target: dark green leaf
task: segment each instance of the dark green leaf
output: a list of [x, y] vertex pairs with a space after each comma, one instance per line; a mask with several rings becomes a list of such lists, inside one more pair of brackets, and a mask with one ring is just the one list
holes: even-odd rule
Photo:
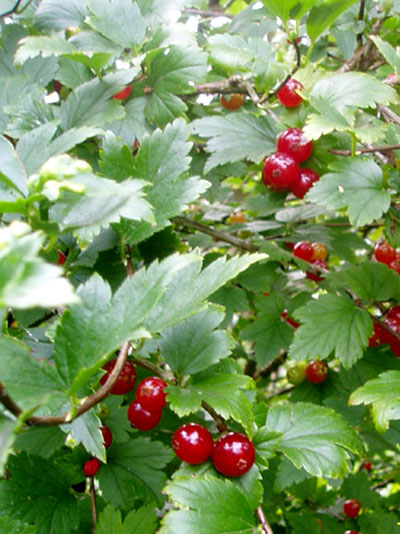
[[358, 0], [324, 0], [321, 2], [315, 2], [315, 6], [312, 8], [307, 21], [307, 31], [308, 35], [312, 41], [316, 41], [323, 31], [331, 25], [339, 15]]
[[109, 504], [102, 512], [100, 515], [97, 527], [97, 534], [131, 534], [135, 533], [146, 534], [154, 534], [157, 528], [157, 519], [154, 505], [149, 505], [130, 511], [122, 522], [120, 510], [114, 510]]

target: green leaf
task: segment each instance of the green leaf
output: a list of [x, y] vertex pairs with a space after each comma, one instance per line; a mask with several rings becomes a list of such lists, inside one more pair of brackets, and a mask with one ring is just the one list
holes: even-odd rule
[[380, 52], [386, 60], [393, 68], [397, 74], [400, 74], [400, 57], [397, 50], [396, 50], [386, 41], [384, 41], [379, 37], [375, 35], [368, 36], [374, 43]]
[[16, 436], [15, 431], [17, 426], [17, 422], [6, 417], [2, 414], [0, 414], [0, 476], [5, 477], [6, 467], [9, 455], [12, 452], [14, 443]]
[[368, 108], [373, 107], [377, 104], [387, 104], [398, 101], [397, 91], [373, 77], [364, 73], [354, 72], [336, 74], [323, 78], [314, 85], [309, 97], [312, 106], [319, 113], [313, 113], [308, 116], [306, 125], [303, 130], [311, 138], [315, 139], [334, 130], [343, 131], [353, 131], [356, 124], [356, 114], [359, 108]]
[[106, 355], [117, 349], [127, 340], [144, 335], [142, 327], [146, 317], [159, 299], [172, 279], [189, 263], [195, 261], [198, 257], [191, 255], [174, 255], [160, 263], [155, 262], [147, 269], [141, 269], [123, 283], [111, 299], [110, 286], [97, 275], [93, 275], [78, 291], [82, 302], [66, 311], [57, 327], [54, 348], [54, 358], [61, 377], [70, 387], [79, 388], [102, 364]]
[[311, 40], [311, 41], [315, 42], [325, 29], [326, 29], [338, 18], [340, 14], [353, 4], [358, 0], [324, 0], [324, 1], [316, 2], [311, 11], [307, 20], [307, 33]]
[[31, 427], [24, 430], [24, 432], [17, 435], [15, 445], [15, 449], [19, 451], [24, 451], [30, 454], [40, 456], [44, 458], [49, 458], [53, 455], [55, 451], [59, 449], [64, 445], [66, 437], [64, 432], [59, 427], [55, 426], [56, 427]]
[[35, 58], [40, 55], [45, 58], [46, 57], [65, 55], [73, 53], [75, 49], [73, 45], [63, 39], [54, 36], [50, 37], [46, 36], [31, 36], [20, 39], [19, 46], [15, 56], [15, 61], [20, 64], [24, 64], [29, 59]]
[[334, 283], [335, 287], [341, 288], [346, 287], [350, 288], [359, 298], [367, 300], [371, 302], [378, 301], [387, 301], [391, 299], [400, 300], [400, 277], [393, 269], [389, 269], [387, 265], [378, 262], [366, 261], [359, 265], [353, 265], [336, 274], [329, 276], [329, 280]]
[[266, 423], [268, 429], [282, 433], [279, 449], [298, 469], [303, 468], [313, 476], [321, 476], [335, 478], [341, 478], [346, 474], [349, 468], [348, 464], [349, 452], [360, 455], [364, 452], [362, 442], [353, 430], [347, 424], [341, 416], [327, 408], [305, 403], [297, 403], [293, 405], [287, 404], [275, 405], [269, 410]]
[[192, 126], [194, 133], [209, 139], [206, 144], [207, 150], [211, 155], [208, 159], [205, 168], [206, 173], [215, 167], [230, 162], [239, 161], [245, 158], [257, 163], [274, 151], [276, 147], [276, 131], [275, 126], [270, 119], [265, 116], [256, 117], [245, 112], [238, 112], [225, 116], [207, 117], [193, 121]]
[[81, 0], [69, 0], [67, 3], [62, 0], [47, 0], [41, 3], [35, 13], [34, 23], [40, 30], [63, 30], [71, 27], [80, 26], [87, 15], [87, 9], [85, 3]]
[[152, 128], [145, 118], [145, 109], [148, 101], [146, 97], [131, 98], [125, 105], [125, 116], [121, 119], [111, 123], [107, 124], [107, 129], [112, 131], [116, 136], [120, 137], [125, 144], [129, 146], [133, 145], [136, 139], [141, 141], [145, 134], [152, 134]]
[[201, 408], [201, 401], [204, 400], [220, 415], [227, 420], [230, 416], [245, 428], [247, 433], [251, 438], [253, 431], [253, 425], [254, 417], [251, 403], [242, 389], [250, 389], [255, 386], [251, 378], [243, 375], [227, 374], [215, 374], [208, 375], [203, 378], [196, 378], [185, 387], [175, 386], [170, 386], [166, 389], [167, 393], [167, 399], [170, 404], [171, 409], [181, 417], [197, 411]]
[[274, 490], [280, 492], [293, 485], [294, 484], [298, 484], [310, 476], [303, 468], [299, 469], [294, 466], [292, 462], [285, 457], [284, 456], [279, 466], [274, 486]]
[[227, 282], [237, 276], [240, 272], [244, 271], [251, 265], [266, 258], [264, 254], [245, 254], [239, 257], [234, 257], [228, 260], [222, 257], [213, 262], [201, 271], [201, 260], [190, 264], [183, 270], [164, 294], [145, 322], [145, 326], [152, 332], [158, 332], [205, 308], [204, 300]]
[[0, 372], [1, 380], [10, 396], [18, 403], [23, 410], [32, 409], [41, 404], [56, 408], [61, 406], [67, 399], [63, 391], [63, 385], [54, 367], [50, 366], [48, 362], [39, 362], [29, 353], [29, 348], [20, 341], [4, 334], [0, 336]]
[[28, 308], [36, 306], [59, 306], [79, 301], [71, 285], [62, 275], [62, 271], [59, 267], [45, 263], [39, 255], [39, 251], [44, 241], [44, 236], [38, 233], [30, 233], [30, 228], [27, 224], [16, 221], [9, 226], [0, 229], [0, 307], [5, 305], [17, 308]]
[[0, 135], [0, 151], [2, 155], [0, 162], [0, 180], [10, 186], [22, 195], [26, 195], [28, 191], [26, 174], [11, 143], [6, 139]]
[[100, 152], [100, 156], [99, 167], [104, 175], [119, 182], [132, 176], [133, 170], [133, 160], [132, 153], [128, 146], [124, 145], [121, 140], [116, 138], [111, 132], [107, 132], [105, 136], [102, 150]]
[[293, 19], [298, 20], [303, 16], [317, 3], [316, 0], [308, 0], [304, 1], [294, 0], [286, 0], [283, 2], [279, 0], [262, 0], [265, 7], [277, 16], [282, 19], [283, 23], [287, 23], [289, 19]]
[[138, 437], [126, 443], [112, 445], [107, 452], [107, 464], [102, 466], [98, 473], [98, 477], [103, 498], [115, 507], [119, 507], [125, 510], [130, 510], [135, 499], [147, 502], [157, 501], [161, 505], [163, 498], [161, 493], [167, 477], [163, 469], [172, 458], [172, 451], [159, 442], [152, 441], [148, 438]]
[[199, 372], [229, 356], [233, 347], [232, 339], [226, 331], [216, 329], [224, 318], [224, 313], [218, 306], [212, 306], [206, 310], [195, 315], [162, 332], [161, 339], [159, 343], [163, 358], [175, 373], [179, 375], [190, 375]]
[[37, 530], [36, 526], [31, 525], [23, 524], [18, 520], [11, 520], [6, 517], [2, 517], [4, 518], [0, 518], [0, 534], [37, 534], [38, 530]]
[[160, 534], [208, 534], [213, 531], [222, 534], [252, 534], [255, 530], [255, 520], [254, 513], [243, 493], [229, 480], [221, 480], [215, 477], [195, 478], [183, 477], [168, 484], [165, 490], [169, 497], [179, 509], [168, 512], [163, 519]]
[[343, 160], [337, 160], [331, 166], [332, 171], [322, 176], [320, 180], [316, 182], [306, 196], [306, 200], [337, 210], [347, 207], [347, 211], [351, 224], [357, 226], [363, 226], [379, 218], [389, 209], [391, 196], [389, 191], [384, 188], [382, 169], [372, 160], [357, 158], [347, 158]]
[[103, 442], [102, 432], [99, 430], [102, 425], [101, 421], [93, 409], [91, 409], [72, 421], [71, 425], [63, 425], [63, 431], [71, 434], [72, 439], [78, 444], [82, 444], [85, 449], [92, 455], [104, 462], [106, 461], [106, 454]]
[[[125, 48], [131, 48], [138, 44], [143, 40], [146, 29], [145, 21], [136, 3], [129, 0], [88, 0], [88, 6], [92, 14], [85, 21], [94, 29], [107, 38]], [[120, 24], [123, 19], [124, 25]]]
[[209, 40], [210, 52], [210, 60], [215, 70], [220, 71], [224, 74], [231, 75], [240, 70], [245, 70], [253, 58], [253, 54], [245, 40], [237, 35], [232, 35], [228, 33], [211, 36]]
[[369, 381], [352, 393], [349, 400], [350, 405], [356, 405], [363, 404], [372, 405], [372, 412], [375, 424], [377, 428], [380, 432], [387, 430], [391, 419], [400, 419], [400, 371], [388, 371], [381, 374], [375, 379]]
[[46, 460], [37, 456], [29, 456], [21, 454], [10, 458], [8, 466], [10, 474], [8, 480], [0, 480], [0, 515], [5, 516], [25, 522], [35, 524], [38, 529], [38, 534], [70, 534], [72, 529], [77, 529], [79, 525], [79, 516], [76, 499], [70, 492], [71, 479], [66, 476], [65, 471], [60, 469], [56, 463], [50, 460]]
[[109, 505], [101, 512], [97, 526], [97, 534], [131, 534], [135, 532], [142, 534], [154, 534], [157, 528], [157, 518], [154, 505], [150, 504], [129, 512], [122, 522], [121, 511], [114, 509]]
[[[353, 301], [347, 298], [331, 294], [321, 295], [318, 300], [312, 300], [306, 305], [295, 311], [294, 317], [302, 323], [295, 333], [294, 340], [290, 348], [290, 357], [296, 360], [320, 358], [325, 359], [334, 351], [335, 355], [346, 369], [350, 367], [362, 356], [364, 350], [368, 344], [368, 338], [372, 333], [372, 322], [367, 312], [357, 307]], [[323, 316], [323, 321], [319, 320]]]
[[271, 432], [265, 426], [258, 429], [254, 436], [252, 441], [256, 449], [256, 462], [264, 467], [268, 467], [268, 460], [275, 456], [281, 442], [281, 438], [282, 434], [278, 432]]
[[134, 245], [170, 224], [170, 219], [183, 211], [189, 203], [195, 201], [208, 187], [209, 183], [194, 177], [188, 178], [186, 174], [191, 160], [188, 156], [192, 144], [186, 141], [189, 134], [187, 126], [183, 120], [178, 120], [167, 126], [164, 131], [156, 130], [151, 136], [144, 136], [135, 163], [134, 177], [146, 180], [152, 184], [146, 198], [153, 207], [156, 220], [156, 224], [143, 223], [135, 224], [129, 235], [129, 242]]

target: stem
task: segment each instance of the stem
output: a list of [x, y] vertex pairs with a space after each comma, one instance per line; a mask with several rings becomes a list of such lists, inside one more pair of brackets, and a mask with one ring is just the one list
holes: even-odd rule
[[225, 421], [207, 402], [203, 400], [201, 403], [203, 409], [207, 411], [215, 421], [217, 423], [217, 427], [220, 433], [225, 432], [229, 429]]
[[[360, 4], [358, 16], [358, 21], [363, 21], [364, 17], [365, 7], [365, 0], [360, 0]], [[362, 46], [362, 40], [363, 32], [362, 32], [357, 35], [357, 40], [360, 46], [361, 44]]]
[[265, 534], [273, 534], [272, 528], [271, 527], [269, 523], [261, 506], [261, 505], [257, 507], [257, 516], [262, 526], [262, 529]]
[[223, 11], [217, 10], [201, 10], [193, 8], [184, 8], [183, 11], [185, 13], [200, 16], [209, 18], [212, 17], [222, 17], [233, 18], [233, 15], [224, 13]]
[[151, 362], [147, 360], [136, 358], [131, 358], [130, 361], [134, 364], [138, 366], [151, 371], [154, 375], [158, 376], [163, 379], [167, 376], [166, 375], [161, 369]]
[[394, 144], [392, 145], [387, 145], [367, 148], [356, 150], [352, 154], [352, 150], [347, 150], [333, 149], [329, 150], [330, 153], [341, 156], [352, 156], [369, 153], [378, 152], [382, 152], [400, 149], [400, 144]]
[[355, 135], [352, 131], [351, 134], [351, 156], [354, 157], [355, 157], [356, 152], [356, 148], [357, 140]]
[[90, 477], [90, 488], [89, 492], [90, 496], [91, 508], [92, 530], [92, 534], [96, 534], [97, 513], [96, 506], [96, 495], [94, 483], [94, 477]]
[[128, 245], [125, 246], [126, 261], [126, 265], [125, 270], [126, 268], [126, 273], [127, 277], [131, 277], [134, 273], [134, 271], [132, 261], [131, 247]]

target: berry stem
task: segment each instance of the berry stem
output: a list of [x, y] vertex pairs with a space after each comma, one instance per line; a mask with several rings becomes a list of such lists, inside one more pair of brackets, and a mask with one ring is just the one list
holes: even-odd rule
[[164, 379], [169, 378], [166, 373], [161, 370], [158, 366], [147, 360], [142, 359], [138, 358], [134, 358], [130, 360], [134, 365], [135, 365], [151, 371], [154, 375]]
[[265, 534], [273, 534], [273, 531], [265, 515], [264, 511], [261, 506], [258, 506], [257, 509], [256, 513], [259, 520], [262, 526], [262, 529]]
[[217, 425], [219, 432], [225, 432], [229, 429], [224, 419], [209, 405], [206, 401], [202, 400], [201, 404], [204, 410], [208, 412], [210, 416], [214, 419]]
[[90, 487], [89, 491], [91, 507], [92, 532], [92, 534], [96, 534], [97, 513], [96, 504], [96, 495], [94, 483], [94, 477], [90, 477]]

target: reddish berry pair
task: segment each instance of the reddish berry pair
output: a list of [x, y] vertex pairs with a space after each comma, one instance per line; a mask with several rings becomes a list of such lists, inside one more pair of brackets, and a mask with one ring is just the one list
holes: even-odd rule
[[255, 459], [255, 450], [253, 444], [244, 434], [233, 432], [223, 435], [214, 443], [211, 435], [208, 430], [201, 425], [193, 423], [188, 423], [177, 429], [173, 436], [172, 445], [175, 453], [181, 460], [194, 465], [202, 463], [211, 457], [214, 467], [222, 474], [226, 476], [233, 477], [241, 476], [249, 470], [253, 464]]
[[[376, 347], [385, 343], [389, 345], [393, 353], [398, 357], [400, 357], [400, 341], [390, 332], [377, 323], [374, 323], [374, 328], [372, 336], [369, 339], [369, 347]], [[385, 325], [398, 334], [400, 334], [400, 306], [394, 306], [388, 311], [384, 320]]]
[[309, 362], [305, 369], [305, 377], [309, 382], [314, 383], [320, 383], [326, 380], [328, 373], [328, 367], [323, 361], [317, 360], [313, 360]]
[[245, 95], [243, 94], [234, 93], [234, 94], [229, 95], [231, 96], [226, 98], [224, 95], [221, 95], [220, 100], [221, 105], [226, 109], [230, 111], [236, 111], [242, 106], [245, 99]]
[[397, 252], [388, 242], [382, 241], [376, 245], [374, 249], [374, 256], [377, 261], [386, 264], [390, 268], [394, 270], [400, 275], [400, 252]]
[[[300, 241], [294, 245], [293, 250], [293, 254], [294, 256], [309, 262], [316, 267], [327, 270], [328, 268], [326, 261], [325, 262], [328, 252], [327, 247], [322, 243], [317, 242], [315, 243], [311, 243], [307, 241]], [[320, 275], [312, 271], [307, 271], [306, 276], [310, 279], [317, 282], [324, 280]]]
[[[100, 464], [98, 458], [92, 458], [86, 462], [83, 466], [83, 472], [85, 476], [91, 477], [95, 476], [99, 468]], [[112, 444], [113, 438], [111, 430], [107, 426], [103, 425], [100, 429], [102, 433], [104, 447], [107, 448]]]
[[166, 395], [163, 388], [167, 387], [167, 383], [159, 377], [149, 377], [142, 380], [137, 387], [135, 400], [131, 402], [128, 408], [127, 415], [132, 427], [142, 431], [149, 431], [156, 427], [161, 419], [162, 415], [162, 410], [166, 403]]
[[359, 513], [361, 509], [361, 503], [356, 499], [349, 499], [344, 502], [343, 507], [343, 511], [345, 515], [349, 518], [356, 518]]

